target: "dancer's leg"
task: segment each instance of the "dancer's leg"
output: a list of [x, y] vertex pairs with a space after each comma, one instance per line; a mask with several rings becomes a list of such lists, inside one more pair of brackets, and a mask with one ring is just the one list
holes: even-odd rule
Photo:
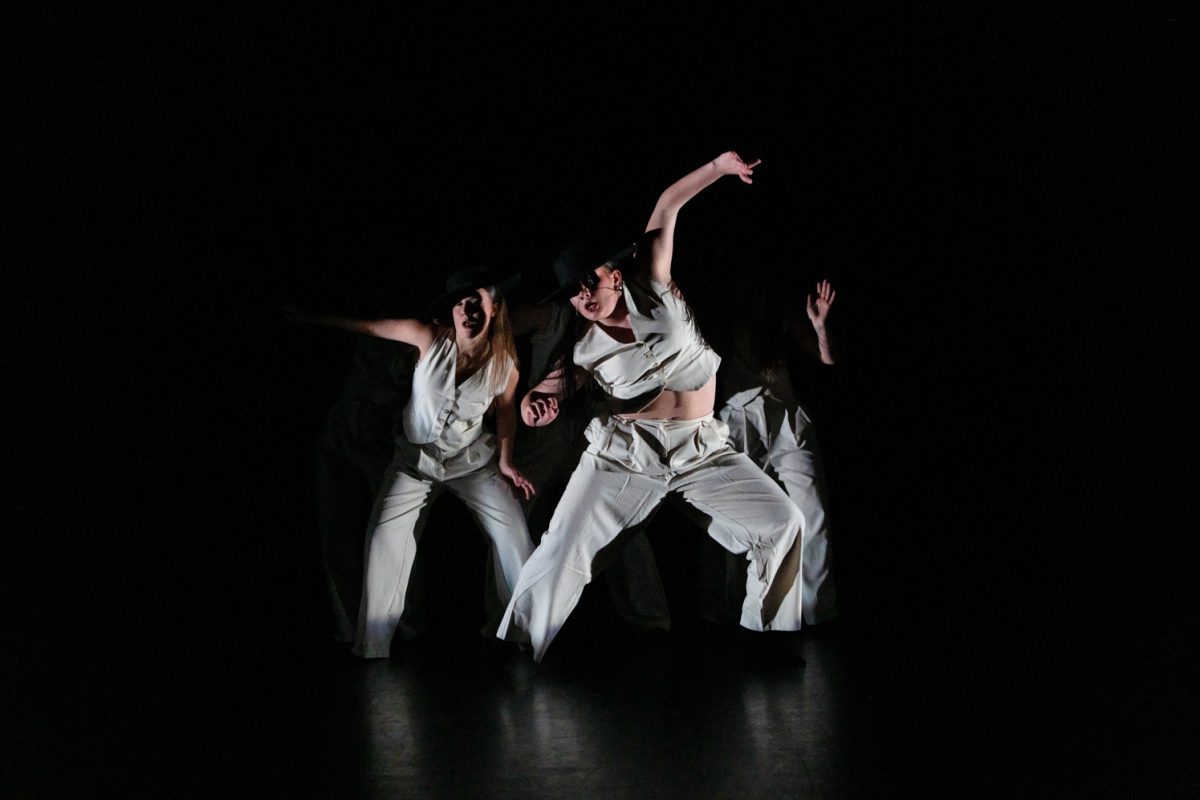
[[[771, 453], [769, 470], [782, 484], [788, 495], [800, 510], [804, 518], [803, 558], [800, 600], [805, 624], [817, 624], [836, 616], [836, 596], [833, 577], [829, 569], [829, 529], [826, 512], [825, 490], [820, 459], [811, 427], [802, 411], [797, 411], [795, 447]], [[792, 602], [790, 597], [784, 603]]]
[[743, 454], [730, 452], [707, 462], [702, 466], [671, 481], [671, 488], [689, 505], [701, 514], [704, 526], [712, 538], [732, 553], [747, 553], [746, 597], [742, 607], [741, 625], [754, 630], [798, 630], [801, 619], [779, 614], [782, 601], [799, 574], [801, 562], [803, 517], [781, 488]]
[[474, 517], [481, 531], [490, 541], [492, 573], [498, 578], [494, 582], [498, 604], [485, 602], [485, 608], [491, 609], [485, 631], [489, 635], [494, 634], [504, 608], [509, 601], [523, 566], [533, 550], [521, 505], [507, 481], [499, 474], [492, 464], [480, 470], [446, 482], [446, 488], [462, 500]]
[[591, 579], [593, 562], [597, 553], [623, 530], [643, 520], [665, 496], [663, 482], [622, 470], [589, 452], [583, 455], [565, 490], [552, 518], [550, 527], [523, 568], [498, 634], [502, 639], [511, 637], [510, 627], [529, 632], [535, 660], [539, 660], [578, 602], [584, 587]]
[[394, 462], [383, 482], [384, 487], [377, 499], [368, 536], [363, 592], [353, 653], [366, 658], [388, 657], [392, 637], [403, 613], [406, 593], [425, 512], [433, 498], [434, 486], [432, 482], [409, 473], [405, 468]]

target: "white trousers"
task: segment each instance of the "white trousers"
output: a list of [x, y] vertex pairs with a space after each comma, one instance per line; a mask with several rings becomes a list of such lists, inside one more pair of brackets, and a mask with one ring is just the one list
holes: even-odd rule
[[535, 660], [540, 660], [579, 600], [585, 585], [590, 581], [595, 555], [626, 529], [645, 520], [668, 495], [679, 496], [713, 539], [732, 553], [746, 554], [746, 593], [740, 624], [753, 630], [797, 630], [801, 624], [801, 617], [778, 613], [786, 588], [791, 586], [800, 568], [802, 515], [782, 490], [743, 454], [735, 452], [726, 442], [726, 425], [710, 416], [690, 421], [629, 420], [614, 417], [605, 422], [594, 420], [587, 430], [589, 445], [571, 478], [545, 535], [523, 569], [497, 636], [516, 639], [520, 630], [529, 633]]
[[490, 435], [455, 454], [445, 456], [431, 446], [418, 447], [400, 440], [396, 455], [383, 480], [368, 530], [364, 583], [353, 653], [366, 658], [388, 657], [391, 641], [402, 615], [416, 550], [426, 517], [425, 510], [442, 490], [448, 490], [465, 504], [485, 536], [490, 540], [500, 606], [507, 603], [532, 546], [521, 507], [511, 488], [495, 466]]
[[811, 420], [799, 404], [787, 404], [766, 394], [759, 388], [735, 394], [719, 412], [720, 418], [728, 424], [731, 445], [748, 456], [781, 485], [804, 517], [802, 570], [796, 584], [785, 598], [784, 605], [791, 614], [801, 613], [806, 624], [818, 624], [836, 615], [836, 599], [833, 579], [829, 569], [829, 528], [827, 520], [823, 471]]
[[[603, 566], [603, 578], [615, 611], [620, 618], [635, 628], [669, 630], [670, 616], [666, 598], [652, 548], [644, 530], [636, 530], [629, 533], [607, 564]], [[544, 531], [552, 508], [541, 505], [557, 499], [554, 494], [567, 484], [588, 443], [577, 427], [561, 419], [556, 424], [538, 428], [522, 427], [518, 436], [515, 457], [519, 468], [537, 487], [539, 494], [523, 503], [532, 533]], [[502, 606], [497, 612], [497, 618], [504, 611]]]

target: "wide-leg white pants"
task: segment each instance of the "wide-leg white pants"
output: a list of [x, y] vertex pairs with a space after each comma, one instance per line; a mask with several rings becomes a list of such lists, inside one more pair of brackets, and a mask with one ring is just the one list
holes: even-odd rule
[[783, 602], [791, 613], [802, 613], [805, 624], [817, 624], [836, 616], [836, 597], [833, 579], [829, 567], [829, 528], [826, 512], [826, 494], [820, 457], [811, 420], [802, 407], [795, 403], [787, 404], [766, 394], [760, 389], [753, 389], [733, 395], [718, 414], [728, 424], [730, 443], [735, 449], [746, 454], [770, 476], [778, 481], [804, 517], [802, 574]]
[[698, 420], [680, 421], [627, 420], [616, 417], [593, 421], [587, 432], [590, 444], [570, 480], [547, 531], [522, 571], [497, 635], [514, 639], [518, 631], [527, 631], [538, 661], [567, 619], [591, 578], [595, 555], [624, 530], [644, 520], [669, 494], [683, 499], [712, 538], [732, 553], [746, 554], [746, 593], [740, 624], [753, 630], [797, 630], [801, 624], [801, 617], [778, 613], [785, 591], [794, 582], [800, 568], [803, 516], [782, 490], [746, 457], [728, 446], [726, 424], [709, 416]]
[[395, 458], [385, 476], [372, 515], [367, 541], [364, 586], [353, 653], [366, 658], [388, 657], [392, 637], [400, 621], [412, 568], [428, 507], [442, 490], [447, 490], [465, 504], [491, 545], [493, 565], [497, 576], [496, 589], [501, 605], [507, 603], [532, 546], [521, 507], [511, 488], [496, 467], [490, 442], [480, 441], [453, 455], [444, 456], [429, 446], [419, 447], [400, 441]]
[[[603, 567], [603, 578], [615, 611], [627, 623], [639, 629], [670, 629], [670, 614], [654, 554], [645, 531], [640, 529], [628, 533], [622, 544]], [[538, 428], [522, 427], [518, 435], [515, 457], [517, 465], [538, 489], [538, 495], [523, 503], [531, 529], [531, 535], [545, 530], [546, 520], [555, 506], [548, 508], [541, 505], [556, 500], [555, 493], [567, 484], [588, 443], [580, 431], [560, 418], [555, 424]], [[503, 610], [497, 609], [497, 618]]]

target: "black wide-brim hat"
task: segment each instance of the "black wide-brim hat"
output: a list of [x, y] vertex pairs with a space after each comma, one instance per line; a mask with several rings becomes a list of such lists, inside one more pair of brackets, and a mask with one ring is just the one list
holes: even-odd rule
[[602, 266], [617, 267], [636, 256], [638, 248], [638, 241], [619, 247], [601, 245], [590, 241], [573, 245], [562, 252], [555, 261], [552, 267], [559, 287], [538, 302], [562, 301], [574, 294], [578, 289], [580, 280], [587, 274]]
[[509, 292], [519, 283], [521, 276], [519, 272], [502, 278], [487, 266], [472, 266], [454, 272], [446, 280], [446, 291], [428, 304], [425, 315], [430, 319], [443, 320], [448, 319], [449, 312], [458, 301], [484, 287], [496, 287], [503, 295]]

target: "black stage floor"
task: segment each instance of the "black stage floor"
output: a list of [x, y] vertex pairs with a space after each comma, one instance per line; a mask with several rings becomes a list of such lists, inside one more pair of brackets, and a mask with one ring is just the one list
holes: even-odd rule
[[[1172, 668], [1182, 657], [1125, 631], [1099, 637], [1092, 626], [1062, 627], [1051, 612], [1039, 621], [981, 626], [950, 609], [919, 607], [867, 616], [850, 595], [843, 619], [801, 634], [754, 634], [712, 626], [679, 613], [671, 634], [648, 638], [625, 629], [593, 586], [542, 664], [484, 640], [463, 619], [451, 620], [435, 634], [397, 645], [390, 660], [362, 662], [312, 626], [320, 617], [310, 596], [266, 600], [254, 593], [213, 593], [203, 605], [168, 597], [155, 613], [119, 605], [103, 595], [51, 617], [54, 633], [10, 643], [26, 679], [6, 686], [6, 797], [633, 798], [1090, 797], [1193, 797], [1200, 771], [1191, 757], [1198, 737], [1190, 686]], [[274, 613], [290, 606], [297, 612], [290, 620]]]
[[421, 798], [694, 797], [729, 798], [938, 796], [1187, 797], [1195, 786], [1196, 768], [1185, 764], [1188, 740], [1166, 737], [1171, 728], [1134, 724], [1125, 699], [1081, 675], [1070, 678], [1046, 673], [1044, 659], [1013, 656], [1013, 642], [996, 642], [994, 651], [935, 647], [910, 634], [887, 644], [847, 626], [819, 636], [768, 635], [764, 641], [692, 631], [651, 643], [610, 637], [566, 643], [541, 665], [497, 654], [469, 634], [412, 644], [389, 661], [361, 662], [332, 646], [282, 648], [271, 658], [215, 649], [209, 641], [171, 653], [146, 640], [115, 675], [89, 652], [43, 668], [42, 679], [63, 682], [47, 698], [14, 698], [8, 713], [28, 714], [22, 736], [7, 747], [15, 769], [6, 776], [11, 797], [404, 797]]

